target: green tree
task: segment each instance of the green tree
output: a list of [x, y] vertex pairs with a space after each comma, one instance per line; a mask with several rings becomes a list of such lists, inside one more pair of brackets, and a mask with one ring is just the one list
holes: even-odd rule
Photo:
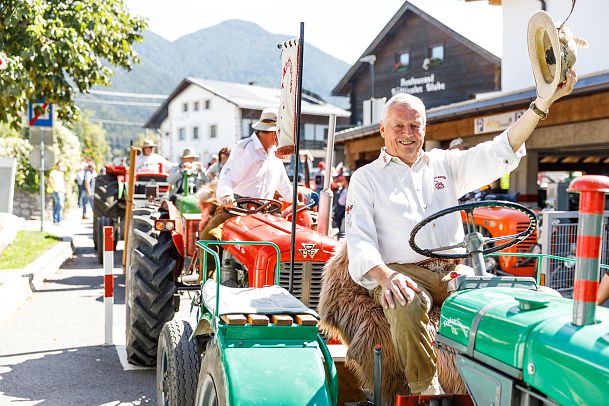
[[90, 121], [89, 116], [83, 114], [74, 127], [74, 131], [81, 143], [82, 155], [85, 157], [92, 157], [98, 167], [104, 163], [105, 163], [108, 158], [109, 146], [106, 136], [107, 135], [105, 129], [101, 126]]
[[73, 98], [75, 90], [86, 93], [95, 85], [109, 86], [113, 71], [103, 63], [131, 70], [131, 65], [140, 61], [132, 47], [133, 43], [143, 40], [142, 32], [147, 25], [144, 19], [131, 15], [122, 0], [3, 0], [0, 4], [0, 52], [5, 53], [8, 59], [7, 68], [0, 75], [0, 122], [9, 122], [15, 129], [21, 125], [20, 113], [25, 110], [28, 100], [43, 99], [56, 105], [60, 119], [71, 123], [79, 114]]

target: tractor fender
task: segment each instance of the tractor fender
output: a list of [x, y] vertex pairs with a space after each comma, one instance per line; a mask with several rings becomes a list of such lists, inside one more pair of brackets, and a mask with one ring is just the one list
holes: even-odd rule
[[[333, 404], [330, 385], [326, 378], [326, 372], [321, 352], [315, 341], [304, 343], [297, 347], [292, 345], [264, 345], [252, 346], [234, 345], [224, 349], [221, 354], [223, 368], [226, 374], [226, 387], [228, 404], [267, 405], [329, 405]], [[260, 374], [253, 374], [255, 370], [262, 370], [264, 379], [260, 379]]]
[[274, 284], [274, 279], [275, 267], [278, 259], [277, 257], [277, 253], [273, 247], [267, 246], [260, 246], [260, 252], [257, 257], [255, 263], [253, 280], [255, 287], [262, 287]]
[[176, 248], [181, 256], [184, 257], [185, 256], [184, 233], [184, 226], [181, 215], [175, 205], [168, 200], [163, 200], [160, 207], [168, 212], [169, 219], [174, 221], [176, 227], [171, 232], [172, 239]]

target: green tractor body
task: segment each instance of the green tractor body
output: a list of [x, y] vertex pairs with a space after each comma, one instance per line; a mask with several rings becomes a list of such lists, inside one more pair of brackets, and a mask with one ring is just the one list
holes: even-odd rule
[[598, 323], [592, 325], [579, 327], [572, 324], [573, 301], [525, 289], [515, 288], [488, 287], [483, 289], [472, 289], [456, 292], [447, 299], [442, 307], [440, 330], [438, 336], [439, 345], [457, 350], [462, 374], [474, 398], [480, 405], [482, 399], [493, 402], [488, 396], [488, 385], [498, 385], [499, 401], [494, 404], [511, 404], [507, 399], [525, 396], [523, 391], [527, 386], [531, 392], [527, 396], [539, 397], [550, 403], [565, 405], [577, 404], [588, 405], [600, 404], [609, 397], [609, 343], [609, 309], [599, 308], [597, 314]]

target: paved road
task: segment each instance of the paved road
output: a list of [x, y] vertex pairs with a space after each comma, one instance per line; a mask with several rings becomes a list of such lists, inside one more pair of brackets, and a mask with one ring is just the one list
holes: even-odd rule
[[[61, 228], [47, 227], [50, 231], [73, 236], [77, 256], [66, 263], [59, 272], [46, 280], [30, 298], [11, 315], [0, 321], [0, 405], [132, 405], [155, 404], [155, 369], [124, 369], [119, 358], [121, 347], [103, 345], [104, 337], [103, 271], [96, 258], [91, 237], [91, 221], [82, 222], [76, 211], [70, 213]], [[114, 309], [115, 333], [115, 343], [124, 342], [124, 321], [124, 281], [120, 267], [120, 252], [116, 252], [115, 262], [115, 286], [116, 304]]]

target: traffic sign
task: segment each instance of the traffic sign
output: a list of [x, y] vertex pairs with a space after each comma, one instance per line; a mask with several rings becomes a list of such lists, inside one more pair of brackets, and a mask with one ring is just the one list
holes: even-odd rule
[[53, 131], [51, 130], [45, 130], [42, 128], [37, 128], [33, 129], [30, 129], [30, 144], [34, 146], [36, 145], [40, 145], [42, 136], [44, 133], [44, 142], [45, 146], [52, 146], [54, 142]]
[[34, 146], [34, 147], [30, 154], [30, 163], [33, 168], [37, 170], [41, 170], [42, 169], [47, 170], [52, 168], [55, 162], [55, 158], [54, 153], [52, 147], [45, 146], [44, 151], [44, 167], [41, 167], [41, 148], [38, 146]]
[[8, 65], [8, 61], [6, 56], [4, 53], [0, 52], [0, 70], [2, 70], [6, 69]]
[[[40, 100], [38, 101], [29, 103], [28, 112], [28, 119], [30, 127], [53, 127], [53, 104]], [[36, 107], [40, 107], [41, 111], [36, 112]]]

